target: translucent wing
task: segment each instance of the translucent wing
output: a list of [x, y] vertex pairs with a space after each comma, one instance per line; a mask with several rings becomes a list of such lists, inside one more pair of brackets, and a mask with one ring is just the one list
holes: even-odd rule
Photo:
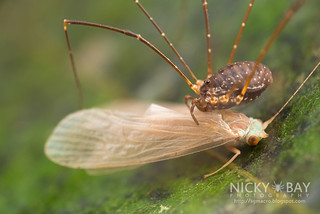
[[49, 159], [61, 165], [74, 168], [81, 168], [95, 170], [107, 168], [113, 170], [136, 167], [143, 164], [169, 159], [193, 153], [211, 148], [231, 142], [237, 142], [244, 135], [244, 131], [248, 128], [248, 118], [243, 114], [239, 113], [235, 113], [229, 110], [211, 112], [207, 113], [197, 112], [196, 115], [200, 125], [196, 125], [185, 106], [183, 111], [175, 111], [153, 104], [148, 109], [144, 114], [138, 115], [104, 109], [92, 109], [79, 111], [68, 116], [61, 121], [55, 129], [46, 144], [45, 152]]

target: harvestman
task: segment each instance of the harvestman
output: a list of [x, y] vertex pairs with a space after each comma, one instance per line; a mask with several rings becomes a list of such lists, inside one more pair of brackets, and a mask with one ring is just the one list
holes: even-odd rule
[[[246, 61], [232, 63], [233, 57], [236, 50], [246, 22], [254, 2], [251, 0], [234, 45], [226, 67], [222, 68], [216, 73], [212, 74], [209, 23], [206, 0], [202, 0], [206, 23], [208, 76], [204, 81], [198, 80], [161, 29], [139, 2], [135, 0], [135, 2], [150, 20], [175, 53], [194, 80], [194, 85], [171, 60], [139, 34], [117, 28], [84, 21], [70, 20], [64, 20], [64, 28], [73, 70], [79, 93], [79, 104], [82, 100], [81, 86], [78, 78], [67, 31], [67, 24], [73, 24], [84, 25], [106, 29], [121, 33], [135, 38], [145, 44], [156, 52], [176, 70], [199, 97], [197, 98], [187, 95], [184, 100], [189, 107], [188, 100], [192, 100], [190, 108], [192, 119], [182, 110], [174, 111], [160, 106], [152, 105], [143, 115], [131, 114], [103, 109], [93, 109], [80, 111], [70, 115], [60, 122], [46, 144], [46, 154], [51, 160], [62, 165], [75, 168], [82, 168], [94, 171], [107, 171], [135, 167], [144, 164], [177, 157], [224, 145], [234, 153], [233, 157], [219, 169], [213, 173], [204, 176], [207, 177], [212, 175], [229, 165], [241, 152], [234, 146], [241, 142], [245, 142], [251, 145], [257, 145], [260, 140], [268, 136], [264, 130], [283, 109], [317, 68], [320, 63], [316, 66], [296, 91], [275, 115], [263, 123], [258, 119], [249, 118], [241, 113], [236, 113], [229, 110], [220, 110], [252, 101], [258, 97], [272, 81], [271, 71], [264, 65], [260, 63], [274, 40], [292, 17], [306, 0], [296, 0], [283, 17], [255, 62]], [[201, 112], [197, 112], [197, 117], [193, 114], [196, 106]]]

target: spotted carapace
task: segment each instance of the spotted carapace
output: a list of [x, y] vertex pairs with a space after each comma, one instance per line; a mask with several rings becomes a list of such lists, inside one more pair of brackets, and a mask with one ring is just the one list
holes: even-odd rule
[[[255, 62], [251, 61], [243, 61], [230, 64], [220, 70], [207, 78], [204, 81], [200, 88], [199, 94], [199, 98], [195, 98], [191, 96], [186, 96], [186, 103], [188, 106], [187, 99], [192, 99], [191, 112], [192, 116], [193, 114], [193, 108], [196, 107], [201, 111], [211, 111], [215, 109], [224, 109], [233, 107], [233, 106], [251, 102], [260, 96], [263, 91], [272, 83], [272, 74], [269, 68], [264, 65], [259, 64], [255, 73], [247, 88], [247, 91], [242, 98], [241, 91], [245, 85], [246, 81], [249, 77], [250, 74], [253, 69]], [[196, 118], [193, 119], [197, 122]]]

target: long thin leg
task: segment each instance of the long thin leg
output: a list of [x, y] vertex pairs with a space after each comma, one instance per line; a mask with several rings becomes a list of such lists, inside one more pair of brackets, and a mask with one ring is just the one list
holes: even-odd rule
[[262, 50], [257, 60], [256, 61], [252, 71], [251, 72], [241, 92], [241, 95], [240, 95], [243, 99], [243, 97], [246, 92], [248, 86], [258, 66], [261, 62], [268, 50], [273, 42], [278, 36], [280, 32], [281, 32], [288, 22], [297, 11], [304, 3], [307, 0], [296, 0], [291, 6], [285, 14], [281, 21], [276, 28], [272, 34], [264, 48]]
[[212, 173], [204, 175], [204, 178], [207, 178], [215, 174], [226, 167], [234, 161], [236, 157], [240, 155], [241, 154], [240, 150], [234, 147], [230, 146], [226, 146], [226, 148], [230, 151], [234, 153], [233, 157], [221, 167], [217, 170]]
[[196, 77], [191, 70], [182, 57], [173, 45], [169, 40], [165, 34], [161, 29], [160, 27], [154, 20], [147, 11], [142, 5], [139, 1], [140, 0], [134, 0], [135, 2], [143, 12], [148, 18], [155, 27], [159, 32], [161, 35], [169, 45], [175, 54], [176, 55], [187, 70], [191, 76], [195, 81], [196, 82], [198, 81]]
[[207, 49], [207, 61], [208, 77], [211, 76], [212, 72], [211, 63], [211, 51], [210, 38], [211, 36], [209, 26], [209, 22], [207, 6], [208, 5], [207, 0], [202, 0], [202, 3], [204, 12], [206, 28], [206, 33]]
[[75, 64], [73, 55], [71, 49], [71, 47], [68, 34], [67, 31], [66, 20], [64, 20], [64, 30], [68, 47], [69, 54], [72, 66], [72, 69], [78, 91], [78, 105], [79, 109], [82, 109], [83, 103], [83, 96], [81, 84], [79, 78], [77, 74], [77, 70]]
[[247, 9], [245, 16], [241, 25], [241, 27], [236, 38], [236, 40], [233, 46], [233, 49], [232, 50], [227, 64], [233, 63], [232, 62], [233, 58], [239, 42], [243, 31], [245, 27], [247, 20], [251, 11], [251, 9], [254, 3], [254, 0], [251, 0]]
[[137, 34], [131, 31], [117, 28], [110, 26], [95, 23], [83, 21], [75, 20], [69, 20], [65, 19], [63, 23], [64, 25], [64, 29], [67, 42], [68, 46], [69, 54], [71, 60], [73, 71], [80, 96], [79, 94], [79, 106], [82, 106], [82, 94], [80, 82], [78, 77], [76, 68], [73, 56], [69, 39], [67, 31], [67, 24], [71, 24], [87, 26], [95, 27], [109, 30], [113, 31], [132, 37], [136, 38], [139, 41], [146, 45], [154, 51], [159, 55], [169, 64], [175, 69], [191, 88], [193, 90], [198, 94], [199, 92], [199, 86], [197, 85], [192, 84], [191, 82], [181, 71], [172, 61], [153, 45], [139, 34]]
[[[237, 87], [241, 87], [239, 86], [243, 83], [241, 82], [239, 82], [234, 85], [233, 86], [225, 96], [226, 99], [228, 100], [231, 95], [234, 91], [240, 89]], [[241, 102], [241, 101], [242, 100], [238, 101]], [[236, 103], [239, 104], [241, 103]]]

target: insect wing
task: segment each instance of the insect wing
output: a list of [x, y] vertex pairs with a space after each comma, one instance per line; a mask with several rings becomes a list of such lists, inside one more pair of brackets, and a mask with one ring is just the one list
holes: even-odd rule
[[145, 114], [138, 115], [104, 109], [92, 109], [79, 111], [68, 116], [59, 123], [46, 143], [46, 154], [52, 161], [61, 165], [74, 168], [94, 169], [101, 169], [110, 168], [111, 171], [124, 168], [133, 168], [147, 163], [164, 160], [186, 155], [218, 146], [229, 142], [236, 141], [239, 137], [239, 133], [235, 132], [230, 127], [222, 118], [222, 113], [199, 113], [199, 119], [200, 125], [196, 125], [190, 116], [188, 111], [181, 113], [156, 105], [151, 105]]

